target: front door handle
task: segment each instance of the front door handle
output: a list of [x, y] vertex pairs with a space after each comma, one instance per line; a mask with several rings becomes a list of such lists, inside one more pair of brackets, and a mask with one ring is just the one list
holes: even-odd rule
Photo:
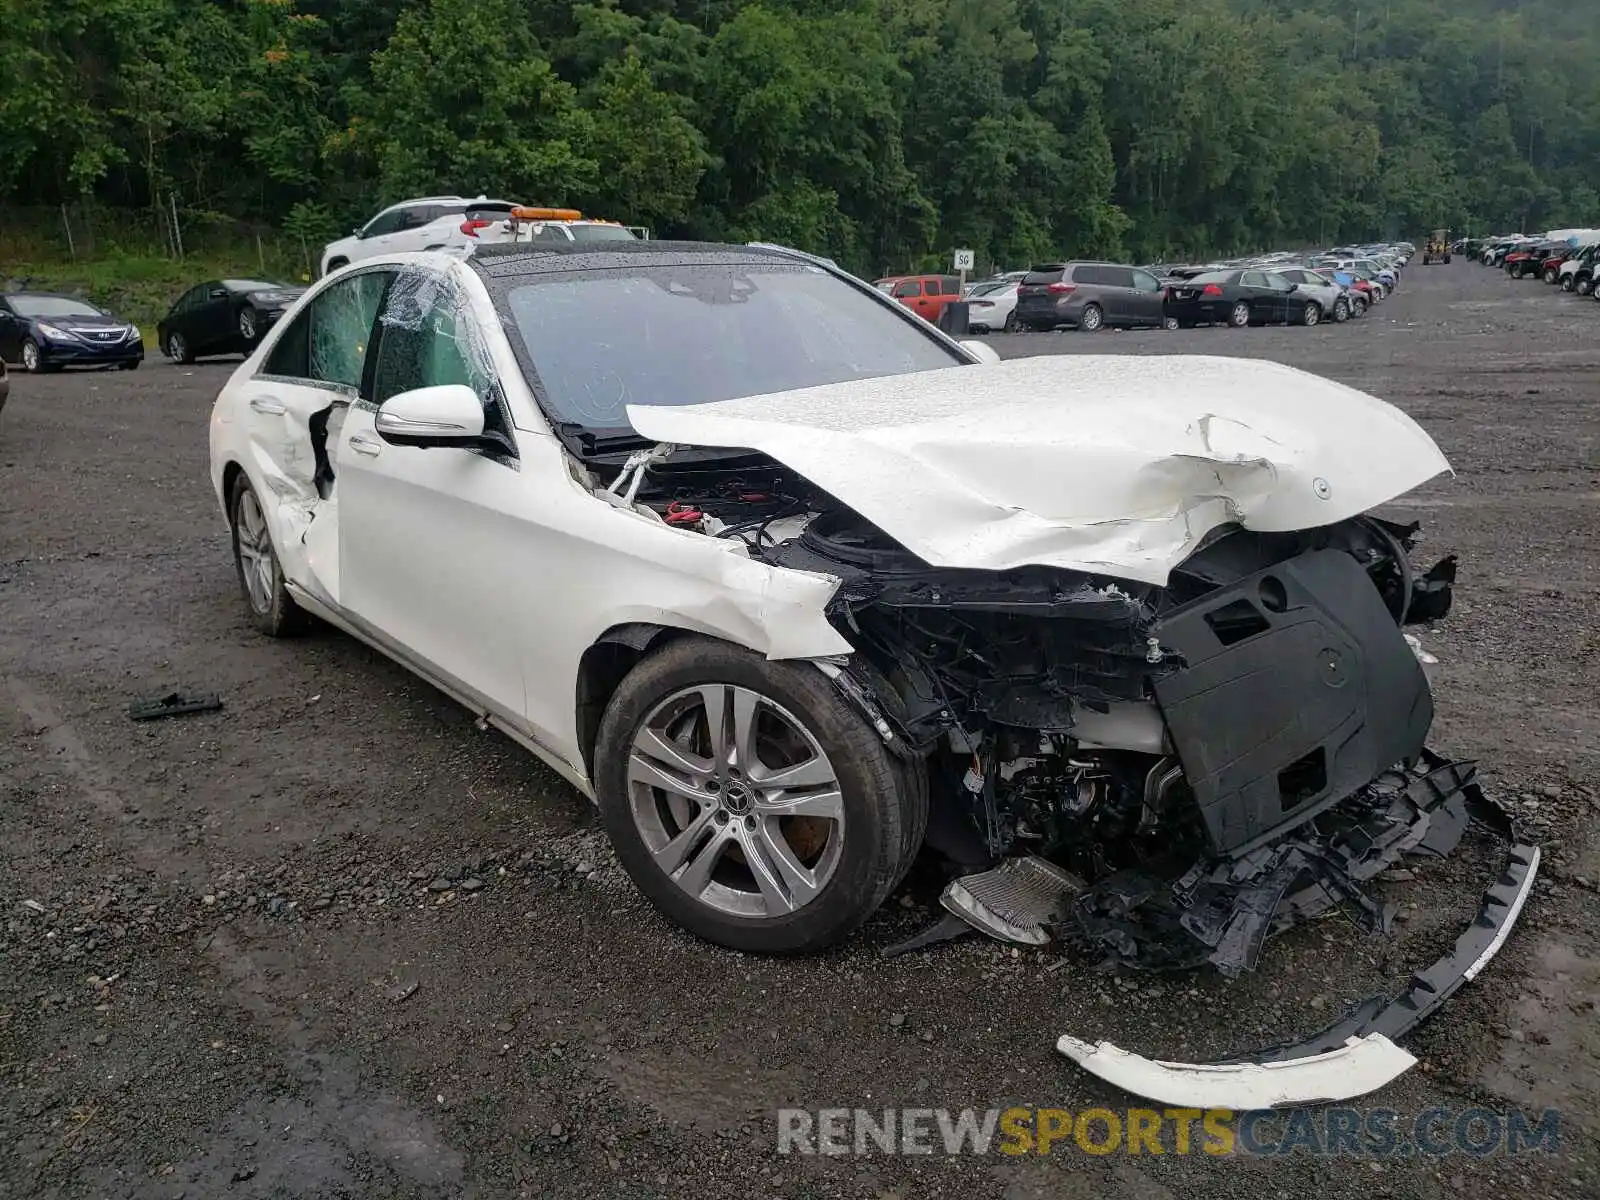
[[367, 456], [377, 456], [381, 451], [381, 442], [362, 434], [355, 434], [350, 437], [348, 444], [352, 450]]
[[249, 402], [252, 410], [258, 413], [266, 415], [281, 415], [286, 413], [287, 409], [283, 403], [266, 397], [257, 396], [251, 398]]

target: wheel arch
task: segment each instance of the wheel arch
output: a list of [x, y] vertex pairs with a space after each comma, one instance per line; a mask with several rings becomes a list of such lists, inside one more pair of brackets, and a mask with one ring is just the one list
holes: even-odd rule
[[694, 632], [682, 627], [633, 622], [611, 626], [580, 655], [575, 686], [575, 725], [584, 772], [591, 781], [594, 777], [594, 753], [602, 719], [611, 700], [627, 675], [652, 651]]

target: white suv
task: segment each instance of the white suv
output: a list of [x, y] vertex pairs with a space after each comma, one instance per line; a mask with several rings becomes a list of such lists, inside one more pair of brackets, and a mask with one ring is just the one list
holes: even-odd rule
[[328, 244], [323, 251], [320, 274], [325, 275], [346, 265], [383, 254], [451, 248], [465, 249], [478, 230], [507, 219], [515, 204], [483, 197], [472, 199], [455, 196], [415, 198], [386, 208], [349, 236]]

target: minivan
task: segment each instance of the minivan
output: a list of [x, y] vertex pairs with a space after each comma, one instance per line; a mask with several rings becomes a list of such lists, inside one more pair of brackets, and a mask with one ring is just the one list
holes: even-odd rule
[[1128, 266], [1099, 262], [1071, 262], [1038, 265], [1029, 271], [1019, 288], [1016, 312], [1019, 325], [1039, 331], [1069, 326], [1093, 333], [1104, 327], [1159, 327], [1165, 325], [1162, 283], [1150, 272]]

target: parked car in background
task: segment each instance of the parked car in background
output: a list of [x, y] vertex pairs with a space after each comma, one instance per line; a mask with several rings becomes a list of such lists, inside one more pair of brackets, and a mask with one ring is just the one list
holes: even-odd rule
[[1162, 284], [1154, 274], [1134, 267], [1104, 262], [1042, 263], [1029, 271], [1019, 288], [1015, 315], [1020, 326], [1036, 330], [1047, 330], [1067, 326], [1094, 333], [1103, 327], [1159, 327], [1165, 324]]
[[1558, 273], [1558, 280], [1564, 291], [1581, 295], [1588, 295], [1593, 287], [1593, 270], [1595, 259], [1600, 253], [1600, 243], [1585, 246], [1561, 264]]
[[21, 363], [29, 373], [51, 372], [65, 366], [97, 366], [136, 370], [145, 355], [140, 328], [81, 298], [53, 293], [20, 291], [0, 294], [0, 359]]
[[1362, 316], [1369, 310], [1373, 302], [1371, 284], [1348, 272], [1344, 272], [1331, 268], [1313, 268], [1311, 273], [1326, 281], [1344, 289], [1349, 296], [1351, 316]]
[[449, 248], [463, 249], [476, 232], [508, 217], [517, 204], [483, 197], [437, 196], [409, 200], [387, 207], [348, 236], [328, 244], [323, 251], [319, 274], [325, 275], [344, 266], [381, 254]]
[[200, 283], [182, 294], [157, 325], [158, 343], [167, 357], [178, 363], [192, 363], [196, 357], [235, 353], [250, 354], [264, 334], [306, 289], [275, 282], [244, 279], [221, 279]]
[[1502, 259], [1502, 266], [1512, 278], [1521, 279], [1532, 277], [1537, 278], [1541, 273], [1544, 259], [1559, 248], [1555, 242], [1531, 242], [1509, 249]]
[[[1325, 318], [1340, 324], [1353, 315], [1348, 289], [1304, 267], [1290, 266], [1272, 270], [1268, 274], [1284, 279], [1297, 286], [1300, 293], [1312, 299], [1319, 307], [1318, 320]], [[1302, 319], [1301, 323], [1316, 324], [1316, 321], [1307, 322]]]
[[976, 285], [965, 295], [968, 305], [968, 326], [971, 331], [981, 333], [997, 331], [1014, 332], [1018, 329], [1016, 309], [1020, 280], [1007, 281], [985, 281]]
[[1283, 277], [1263, 270], [1229, 270], [1202, 274], [1167, 290], [1165, 311], [1179, 327], [1188, 328], [1200, 323], [1224, 324], [1239, 328], [1254, 324], [1286, 324], [1291, 322], [1316, 325], [1322, 317], [1321, 306], [1315, 296], [1301, 292], [1298, 285]]
[[1560, 276], [1560, 271], [1563, 264], [1577, 252], [1573, 246], [1563, 246], [1546, 255], [1541, 264], [1540, 275], [1541, 281], [1548, 285], [1558, 283]]
[[961, 298], [961, 282], [958, 276], [936, 275], [887, 276], [874, 282], [874, 286], [930, 322], [937, 324], [944, 309], [948, 304]]
[[1018, 284], [1025, 278], [1028, 272], [1024, 270], [999, 272], [985, 279], [969, 282], [964, 294], [969, 296], [988, 285], [1005, 283]]

